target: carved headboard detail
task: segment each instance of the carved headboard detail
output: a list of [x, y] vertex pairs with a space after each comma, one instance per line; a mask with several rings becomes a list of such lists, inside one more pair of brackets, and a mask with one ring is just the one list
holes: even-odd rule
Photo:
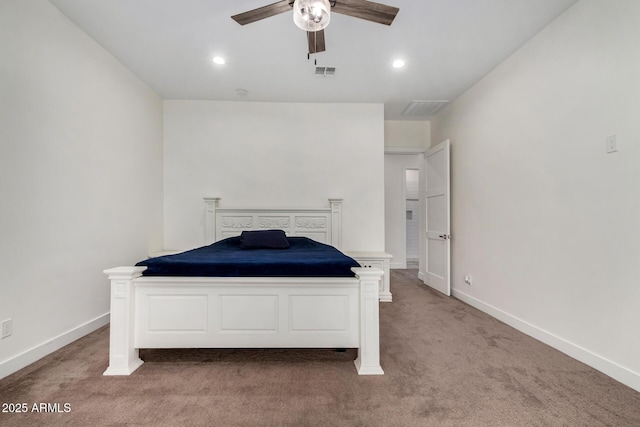
[[220, 198], [204, 198], [205, 204], [205, 245], [225, 238], [240, 235], [243, 230], [282, 229], [289, 236], [303, 236], [341, 249], [342, 237], [342, 221], [341, 217], [342, 199], [329, 199], [329, 208], [301, 209], [286, 208], [282, 209], [242, 208], [220, 208]]

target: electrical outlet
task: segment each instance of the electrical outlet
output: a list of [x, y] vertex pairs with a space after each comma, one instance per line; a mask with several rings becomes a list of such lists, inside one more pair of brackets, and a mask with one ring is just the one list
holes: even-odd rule
[[7, 319], [3, 321], [2, 322], [1, 327], [2, 331], [1, 332], [1, 338], [3, 339], [8, 337], [12, 335], [12, 319]]
[[472, 279], [471, 275], [465, 275], [464, 278], [464, 282], [469, 285], [473, 284], [472, 283]]

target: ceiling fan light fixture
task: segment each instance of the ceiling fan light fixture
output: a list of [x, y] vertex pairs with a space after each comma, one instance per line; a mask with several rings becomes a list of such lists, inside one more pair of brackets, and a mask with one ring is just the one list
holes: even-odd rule
[[328, 26], [330, 19], [330, 10], [331, 8], [329, 0], [295, 0], [293, 6], [293, 19], [296, 26], [305, 31], [310, 32], [314, 32], [322, 30]]

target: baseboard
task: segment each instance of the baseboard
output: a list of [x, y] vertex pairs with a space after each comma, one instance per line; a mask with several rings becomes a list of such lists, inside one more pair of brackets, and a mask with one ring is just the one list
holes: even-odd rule
[[69, 344], [86, 335], [109, 323], [110, 317], [108, 312], [94, 319], [76, 327], [66, 332], [48, 340], [18, 355], [4, 361], [0, 362], [0, 379], [4, 378]]
[[397, 263], [391, 262], [390, 265], [390, 269], [406, 269], [407, 267], [407, 266], [406, 262], [395, 262]]
[[518, 330], [556, 349], [581, 362], [628, 386], [633, 389], [640, 392], [640, 374], [594, 353], [591, 351], [568, 341], [560, 337], [498, 309], [456, 289], [452, 289], [452, 296], [484, 312]]

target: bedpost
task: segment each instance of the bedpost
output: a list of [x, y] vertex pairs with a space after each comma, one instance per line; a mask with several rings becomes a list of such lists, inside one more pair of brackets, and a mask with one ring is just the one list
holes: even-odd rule
[[331, 198], [329, 199], [331, 210], [331, 245], [341, 250], [342, 248], [342, 218], [341, 214], [342, 208], [342, 199]]
[[129, 375], [144, 363], [139, 357], [138, 349], [134, 347], [134, 297], [133, 280], [141, 275], [147, 267], [118, 267], [104, 271], [111, 282], [110, 334], [109, 365], [103, 375]]
[[354, 362], [359, 375], [383, 375], [384, 373], [380, 365], [379, 334], [379, 284], [383, 275], [383, 271], [375, 268], [351, 268], [360, 282], [360, 339], [357, 358]]
[[205, 205], [205, 216], [204, 239], [204, 244], [207, 245], [214, 243], [216, 240], [216, 210], [219, 206], [221, 198], [217, 197], [204, 197]]

